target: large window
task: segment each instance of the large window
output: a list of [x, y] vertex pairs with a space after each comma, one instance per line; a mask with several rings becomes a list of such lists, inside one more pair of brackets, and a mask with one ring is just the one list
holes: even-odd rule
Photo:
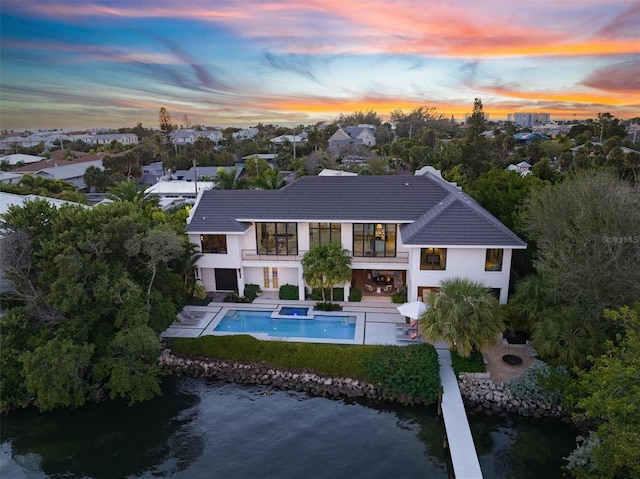
[[503, 253], [504, 249], [487, 249], [486, 252], [485, 271], [502, 271]]
[[446, 264], [447, 248], [421, 248], [420, 269], [423, 270], [446, 270]]
[[310, 247], [321, 245], [334, 243], [335, 244], [341, 244], [341, 227], [340, 223], [309, 223]]
[[369, 224], [353, 224], [353, 257], [371, 256], [376, 257], [396, 257], [396, 224], [367, 223]]
[[256, 223], [257, 247], [258, 254], [277, 255], [298, 255], [297, 228], [297, 223]]
[[210, 235], [201, 235], [200, 237], [202, 248], [202, 253], [227, 254], [227, 248], [226, 235], [220, 234], [212, 234]]

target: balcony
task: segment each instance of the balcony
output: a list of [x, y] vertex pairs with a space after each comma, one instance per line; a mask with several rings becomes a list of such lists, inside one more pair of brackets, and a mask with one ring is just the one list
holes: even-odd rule
[[[242, 260], [251, 261], [263, 261], [267, 262], [290, 261], [300, 262], [307, 251], [299, 251], [298, 255], [282, 255], [260, 254], [255, 250], [242, 250]], [[351, 255], [352, 263], [397, 263], [408, 264], [409, 261], [407, 252], [400, 252], [394, 257], [360, 256], [355, 256]]]

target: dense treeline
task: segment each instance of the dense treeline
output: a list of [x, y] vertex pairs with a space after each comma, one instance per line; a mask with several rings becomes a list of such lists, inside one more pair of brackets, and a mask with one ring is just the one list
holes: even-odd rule
[[147, 399], [160, 392], [158, 362], [160, 347], [159, 335], [175, 318], [176, 311], [184, 304], [188, 280], [185, 276], [190, 255], [183, 224], [184, 216], [175, 221], [129, 202], [116, 202], [91, 208], [75, 206], [52, 207], [47, 201], [35, 200], [22, 207], [11, 207], [2, 223], [3, 234], [2, 263], [6, 275], [15, 284], [15, 292], [3, 300], [6, 310], [1, 322], [0, 368], [2, 372], [0, 397], [3, 410], [33, 402], [41, 411], [63, 406], [79, 406], [90, 400], [100, 400], [106, 397], [124, 397], [131, 403]]

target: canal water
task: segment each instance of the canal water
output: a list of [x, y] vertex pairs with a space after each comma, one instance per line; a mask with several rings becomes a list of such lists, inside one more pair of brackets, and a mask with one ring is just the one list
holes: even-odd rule
[[[444, 425], [434, 408], [371, 405], [312, 397], [302, 393], [188, 378], [167, 378], [163, 385], [163, 395], [151, 401], [130, 407], [119, 401], [48, 413], [25, 410], [17, 411], [1, 418], [0, 477], [4, 479], [37, 478], [217, 478], [228, 479], [243, 478], [367, 478], [449, 478], [454, 474], [443, 446]], [[516, 417], [501, 418], [483, 415], [471, 415], [470, 420], [485, 479], [563, 478], [563, 459], [574, 447], [574, 432], [562, 423]]]

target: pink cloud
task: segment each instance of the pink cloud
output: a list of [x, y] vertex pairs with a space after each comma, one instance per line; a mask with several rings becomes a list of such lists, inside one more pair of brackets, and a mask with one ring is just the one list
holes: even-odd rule
[[591, 88], [609, 92], [623, 93], [638, 96], [640, 95], [640, 63], [636, 58], [636, 61], [615, 65], [595, 71], [584, 80], [582, 84]]

